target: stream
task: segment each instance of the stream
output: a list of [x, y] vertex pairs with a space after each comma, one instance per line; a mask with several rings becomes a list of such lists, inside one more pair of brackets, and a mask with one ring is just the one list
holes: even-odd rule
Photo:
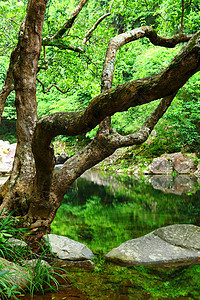
[[56, 300], [67, 299], [118, 299], [125, 300], [131, 299], [138, 300], [174, 299], [185, 300], [200, 299], [200, 265], [193, 265], [163, 268], [154, 266], [138, 266], [127, 268], [114, 265], [104, 260], [104, 255], [113, 248], [128, 240], [144, 235], [160, 227], [180, 223], [194, 224], [200, 226], [200, 186], [197, 179], [186, 175], [177, 177], [167, 176], [155, 176], [143, 178], [135, 178], [131, 176], [107, 174], [94, 169], [86, 172], [76, 181], [66, 195], [53, 223], [51, 233], [63, 235], [87, 245], [93, 252], [95, 256], [95, 268], [81, 267], [68, 267], [63, 264], [67, 271], [67, 278], [72, 283], [57, 293], [49, 293], [43, 296], [35, 296], [30, 299], [28, 295], [21, 299], [47, 300], [52, 299]]
[[[69, 269], [73, 284], [89, 299], [196, 299], [200, 299], [200, 285], [199, 281], [200, 265], [164, 268], [140, 266], [129, 268], [119, 267], [105, 261], [103, 256], [113, 248], [128, 240], [144, 235], [160, 227], [180, 223], [200, 225], [200, 187], [196, 178], [184, 175], [175, 178], [171, 176], [154, 176], [150, 178], [135, 178], [131, 176], [106, 174], [94, 169], [86, 172], [74, 184], [65, 197], [62, 204], [52, 225], [52, 233], [63, 235], [85, 244], [92, 250], [96, 257], [94, 261], [96, 266], [93, 270], [89, 270], [77, 268]], [[53, 299], [62, 299], [55, 295]]]

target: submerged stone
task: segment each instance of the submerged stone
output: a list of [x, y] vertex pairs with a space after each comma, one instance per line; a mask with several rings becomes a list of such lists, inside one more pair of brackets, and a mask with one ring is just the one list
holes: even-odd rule
[[122, 244], [118, 247], [113, 249], [105, 255], [106, 260], [125, 266], [129, 266], [149, 264], [159, 264], [163, 265], [170, 264], [186, 264], [191, 262], [196, 264], [200, 263], [200, 227], [192, 225], [184, 224], [177, 224], [158, 229], [142, 237], [130, 240]]
[[54, 254], [60, 259], [67, 260], [89, 260], [94, 257], [94, 255], [90, 249], [88, 247], [81, 243], [68, 238], [67, 237], [54, 234], [50, 234], [43, 237], [43, 238], [50, 246], [53, 253]]

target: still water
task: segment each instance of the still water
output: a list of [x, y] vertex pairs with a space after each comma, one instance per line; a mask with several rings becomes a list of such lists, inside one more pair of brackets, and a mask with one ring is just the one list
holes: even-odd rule
[[166, 176], [139, 179], [129, 176], [114, 176], [93, 170], [86, 173], [78, 179], [65, 197], [63, 202], [52, 225], [52, 233], [63, 235], [85, 244], [91, 249], [96, 256], [95, 260], [96, 266], [93, 270], [73, 270], [73, 283], [90, 299], [189, 299], [200, 299], [200, 266], [191, 266], [163, 269], [144, 267], [123, 268], [104, 262], [103, 255], [127, 240], [141, 236], [163, 226], [180, 223], [200, 225], [200, 187], [196, 179], [183, 176], [176, 178]]

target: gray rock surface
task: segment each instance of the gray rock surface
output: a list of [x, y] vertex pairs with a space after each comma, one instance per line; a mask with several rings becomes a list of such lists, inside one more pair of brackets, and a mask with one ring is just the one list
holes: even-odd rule
[[195, 161], [196, 155], [194, 154], [191, 155], [193, 156], [189, 156], [180, 152], [179, 153], [169, 154], [167, 154], [167, 158], [171, 161], [174, 169], [177, 173], [182, 174], [187, 174], [195, 171], [196, 167], [195, 166]]
[[197, 167], [197, 168], [194, 174], [196, 177], [200, 177], [200, 162], [199, 160]]
[[24, 248], [28, 246], [24, 241], [17, 239], [13, 238], [9, 238], [8, 241], [11, 245], [11, 246], [16, 247], [24, 247]]
[[158, 158], [154, 158], [152, 162], [149, 166], [149, 171], [154, 174], [171, 174], [173, 172], [173, 168], [170, 162], [167, 158], [159, 157]]
[[62, 236], [54, 234], [48, 234], [50, 235], [45, 235], [43, 238], [45, 242], [49, 243], [53, 253], [60, 259], [67, 260], [89, 260], [94, 257], [93, 253], [92, 252], [88, 247], [81, 243], [75, 241], [64, 236]]
[[44, 266], [49, 269], [53, 269], [52, 268], [49, 263], [44, 260], [33, 259], [31, 260], [25, 260], [23, 264], [25, 266], [29, 266], [27, 267], [33, 268], [39, 264], [40, 266]]
[[17, 143], [13, 144], [8, 143], [10, 142], [0, 140], [0, 173], [5, 174], [7, 174], [11, 172], [14, 159], [16, 148]]
[[0, 179], [0, 186], [4, 184], [7, 180], [9, 177], [10, 176], [1, 176]]
[[195, 172], [197, 168], [196, 163], [196, 154], [186, 155], [188, 154], [183, 154], [180, 152], [176, 153], [170, 154], [164, 154], [159, 157], [153, 159], [152, 163], [150, 164], [148, 168], [151, 173], [156, 174], [170, 174], [175, 171], [179, 174], [190, 174]]
[[141, 265], [148, 264], [159, 264], [163, 265], [180, 263], [178, 264], [186, 264], [191, 262], [200, 263], [199, 259], [200, 253], [200, 227], [192, 225], [184, 224], [177, 224], [158, 229], [142, 237], [130, 240], [122, 244], [118, 247], [113, 249], [105, 255], [106, 260], [125, 266]]

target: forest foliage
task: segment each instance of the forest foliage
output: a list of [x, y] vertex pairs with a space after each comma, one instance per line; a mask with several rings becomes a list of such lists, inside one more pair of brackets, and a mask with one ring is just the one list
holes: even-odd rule
[[[80, 13], [79, 17], [72, 28], [66, 32], [63, 39], [65, 43], [73, 47], [83, 47], [84, 52], [77, 52], [48, 46], [42, 49], [40, 60], [40, 70], [38, 74], [37, 89], [38, 111], [39, 117], [49, 113], [60, 111], [73, 111], [85, 108], [93, 97], [99, 94], [101, 90], [101, 73], [106, 50], [109, 39], [117, 34], [145, 25], [153, 27], [160, 35], [168, 37], [175, 35], [181, 30], [185, 33], [190, 34], [194, 33], [199, 29], [200, 19], [200, 6], [198, 0], [189, 1], [163, 0], [141, 0], [117, 0], [113, 1], [103, 0], [97, 1], [91, 0]], [[151, 140], [152, 154], [156, 152], [193, 151], [199, 152], [200, 136], [200, 74], [196, 73], [179, 92], [167, 112], [155, 127], [154, 136]], [[172, 49], [167, 49], [151, 45], [147, 39], [141, 39], [124, 46], [118, 51], [114, 76], [113, 86], [135, 79], [152, 75], [157, 73], [165, 67], [180, 50], [181, 44]], [[5, 78], [11, 51], [16, 44], [20, 25], [24, 17], [27, 1], [11, 0], [7, 1], [0, 1], [1, 28], [0, 43], [0, 85], [2, 86]], [[47, 6], [43, 33], [44, 39], [55, 34], [59, 28], [60, 24], [64, 24], [78, 2], [74, 0], [69, 1], [63, 0], [49, 0]], [[128, 134], [135, 131], [140, 127], [156, 105], [156, 101], [139, 107], [131, 108], [127, 111], [122, 113], [116, 113], [112, 118], [113, 127], [123, 134]], [[101, 16], [109, 11], [112, 3], [111, 14], [97, 28], [87, 43], [82, 45], [83, 39], [86, 33]], [[11, 119], [15, 118], [14, 91], [8, 98], [3, 117]], [[91, 138], [95, 135], [96, 129], [94, 129], [86, 135]], [[183, 1], [185, 8], [183, 16], [182, 6]]]

